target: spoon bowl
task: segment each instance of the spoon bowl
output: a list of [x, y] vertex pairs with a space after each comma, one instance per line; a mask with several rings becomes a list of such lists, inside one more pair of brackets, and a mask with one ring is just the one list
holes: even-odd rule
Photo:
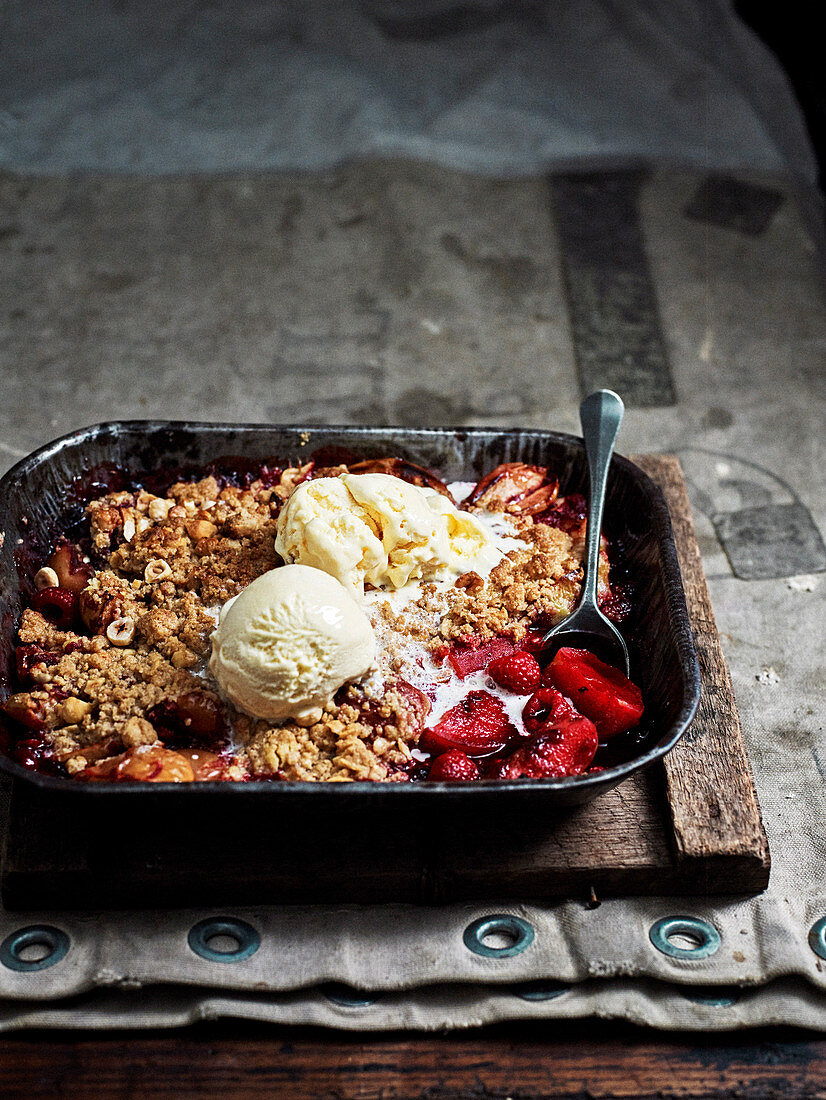
[[547, 632], [542, 641], [542, 652], [550, 658], [562, 647], [584, 648], [609, 663], [622, 668], [626, 676], [630, 676], [630, 662], [627, 647], [622, 635], [598, 607], [598, 575], [600, 543], [607, 477], [615, 442], [624, 412], [623, 401], [611, 390], [599, 390], [585, 398], [580, 407], [580, 415], [589, 473], [589, 500], [586, 531], [586, 552], [581, 593], [575, 609]]

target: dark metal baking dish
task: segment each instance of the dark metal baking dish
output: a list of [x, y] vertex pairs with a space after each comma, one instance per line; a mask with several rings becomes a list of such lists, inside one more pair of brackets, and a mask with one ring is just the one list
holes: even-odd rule
[[[623, 564], [634, 584], [635, 606], [627, 631], [646, 705], [649, 739], [638, 756], [597, 773], [575, 778], [456, 784], [434, 783], [389, 784], [358, 782], [347, 784], [279, 782], [161, 784], [80, 782], [33, 772], [0, 755], [0, 767], [21, 782], [83, 800], [112, 804], [138, 797], [143, 804], [150, 800], [214, 799], [225, 808], [254, 802], [333, 812], [348, 805], [433, 810], [447, 803], [467, 811], [492, 807], [541, 805], [543, 812], [584, 802], [662, 757], [677, 742], [691, 721], [699, 700], [700, 674], [691, 634], [668, 511], [661, 493], [649, 478], [628, 460], [616, 455], [609, 476], [605, 529], [622, 549]], [[24, 595], [48, 545], [62, 529], [77, 481], [101, 464], [111, 463], [135, 476], [164, 467], [198, 468], [224, 455], [280, 464], [308, 459], [316, 450], [338, 448], [362, 458], [396, 455], [439, 472], [446, 480], [474, 480], [501, 462], [519, 461], [550, 466], [559, 477], [564, 491], [583, 491], [587, 480], [582, 440], [558, 433], [534, 430], [301, 427], [129, 421], [99, 424], [62, 437], [19, 462], [0, 480], [0, 529], [4, 536], [0, 556], [1, 603], [0, 672], [3, 698], [9, 693], [14, 667], [15, 634]]]

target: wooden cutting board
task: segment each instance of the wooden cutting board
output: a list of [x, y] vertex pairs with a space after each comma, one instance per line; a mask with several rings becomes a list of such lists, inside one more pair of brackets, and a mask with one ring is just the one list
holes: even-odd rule
[[727, 666], [723, 658], [679, 464], [672, 455], [633, 456], [633, 460], [661, 487], [669, 506], [703, 680], [699, 712], [686, 734], [664, 760], [590, 803], [552, 821], [535, 817], [493, 819], [466, 831], [440, 819], [387, 822], [387, 828], [357, 817], [315, 829], [241, 810], [222, 821], [196, 811], [171, 819], [154, 810], [138, 818], [96, 820], [88, 807], [69, 816], [26, 784], [15, 784], [3, 861], [3, 903], [11, 909], [179, 906], [349, 901], [442, 903], [488, 897], [521, 899], [572, 896], [595, 899], [606, 895], [754, 893], [768, 885], [769, 852]]

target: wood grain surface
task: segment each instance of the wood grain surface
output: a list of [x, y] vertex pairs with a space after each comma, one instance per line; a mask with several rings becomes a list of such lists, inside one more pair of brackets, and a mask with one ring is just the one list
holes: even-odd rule
[[769, 849], [747, 755], [729, 671], [722, 650], [694, 529], [688, 495], [678, 460], [672, 455], [651, 455], [632, 458], [661, 487], [669, 506], [681, 572], [703, 679], [703, 690], [697, 716], [682, 739], [664, 759], [666, 791], [677, 861], [701, 882], [724, 875], [728, 867], [741, 877], [751, 865], [756, 880], [768, 879]]
[[182, 1032], [114, 1033], [105, 1035], [37, 1033], [0, 1039], [0, 1094], [6, 1100], [28, 1100], [32, 1097], [126, 1100], [173, 1096], [180, 1098], [212, 1096], [235, 1100], [266, 1096], [296, 1100], [481, 1100], [575, 1098], [579, 1100], [677, 1100], [820, 1100], [826, 1096], [826, 1039], [811, 1033], [777, 1030], [723, 1035], [669, 1036], [622, 1025], [594, 1022], [523, 1023], [445, 1035], [406, 1036], [400, 1035], [367, 1036], [227, 1022], [199, 1025]]
[[[3, 867], [3, 901], [9, 909], [130, 907], [335, 901], [440, 903], [489, 897], [540, 898], [620, 894], [707, 894], [758, 891], [768, 882], [769, 855], [728, 671], [720, 647], [679, 463], [672, 455], [633, 457], [662, 489], [669, 506], [703, 677], [701, 708], [688, 732], [661, 764], [637, 774], [590, 803], [548, 819], [545, 804], [497, 815], [494, 806], [459, 824], [438, 812], [395, 817], [396, 829], [357, 815], [331, 828], [313, 816], [299, 823], [293, 812], [278, 825], [273, 808], [267, 808], [268, 829], [300, 830], [303, 844], [264, 851], [244, 841], [256, 824], [244, 807], [231, 817], [187, 808], [185, 821], [174, 820], [153, 806], [143, 818], [130, 806], [128, 821], [100, 820], [88, 804], [62, 808], [53, 794], [42, 795], [27, 785], [16, 785]], [[208, 861], [192, 860], [193, 839], [213, 857]], [[324, 874], [307, 875], [307, 866], [324, 867]], [[405, 846], [397, 844], [399, 829], [404, 830]], [[126, 830], [130, 844], [120, 842]]]

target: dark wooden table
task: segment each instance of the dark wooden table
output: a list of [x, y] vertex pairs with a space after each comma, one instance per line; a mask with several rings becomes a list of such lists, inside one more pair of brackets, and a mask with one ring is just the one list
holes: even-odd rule
[[34, 1032], [0, 1038], [0, 1096], [5, 1100], [34, 1097], [129, 1098], [219, 1096], [224, 1100], [265, 1096], [319, 1100], [452, 1100], [456, 1098], [624, 1098], [653, 1098], [765, 1100], [815, 1100], [826, 1097], [826, 1038], [815, 1033], [784, 1029], [708, 1035], [664, 1034], [624, 1025], [589, 1021], [510, 1024], [461, 1033], [368, 1035], [219, 1021], [178, 1031], [83, 1033]]

